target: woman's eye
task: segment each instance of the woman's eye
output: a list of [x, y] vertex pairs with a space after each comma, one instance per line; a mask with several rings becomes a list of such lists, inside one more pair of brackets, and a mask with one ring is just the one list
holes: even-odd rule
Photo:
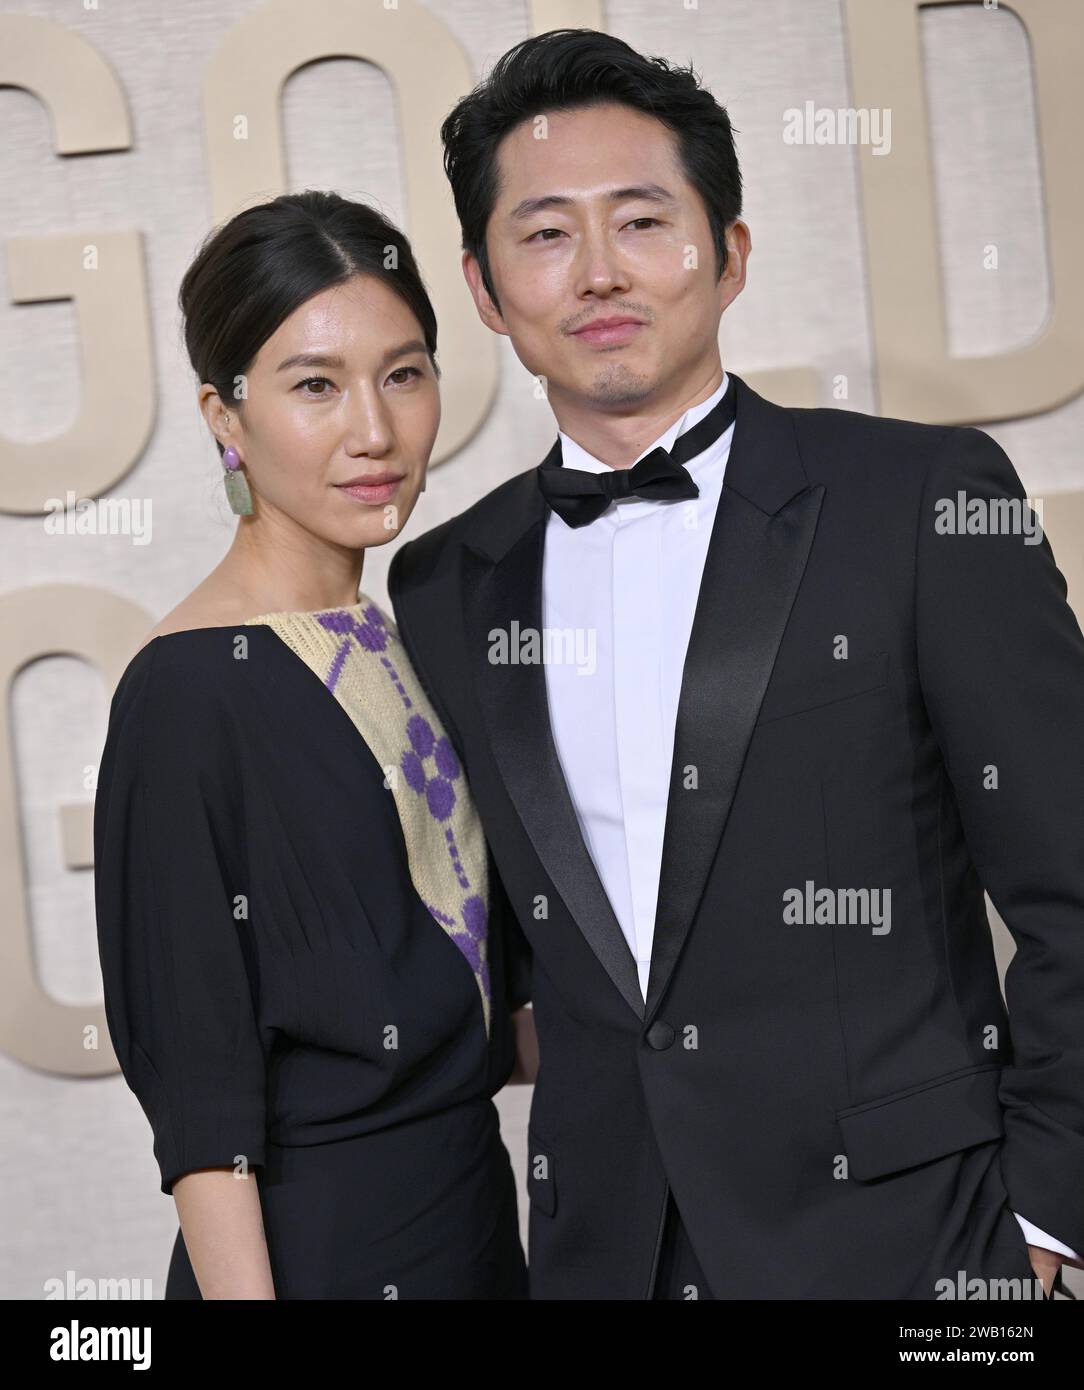
[[[406, 366], [395, 370], [389, 376], [389, 380], [400, 376], [405, 373], [413, 377], [421, 377], [423, 374], [421, 370], [414, 366]], [[397, 384], [406, 384], [401, 382]]]
[[[328, 378], [321, 377], [311, 377], [299, 382], [296, 389], [308, 386], [312, 386], [318, 383], [323, 383], [328, 386], [333, 385]], [[313, 392], [314, 395], [321, 396], [328, 394], [328, 392], [322, 390]]]

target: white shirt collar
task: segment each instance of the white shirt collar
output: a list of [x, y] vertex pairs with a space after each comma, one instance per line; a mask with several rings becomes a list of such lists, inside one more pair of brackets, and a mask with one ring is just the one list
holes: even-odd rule
[[[658, 446], [669, 450], [679, 435], [691, 428], [709, 413], [725, 394], [729, 379], [725, 370], [722, 382], [710, 397], [690, 408], [669, 427], [667, 431], [642, 451], [634, 463]], [[563, 432], [559, 431], [563, 466], [598, 473], [610, 471], [611, 466], [597, 459]], [[685, 467], [691, 471], [697, 460], [688, 460]]]

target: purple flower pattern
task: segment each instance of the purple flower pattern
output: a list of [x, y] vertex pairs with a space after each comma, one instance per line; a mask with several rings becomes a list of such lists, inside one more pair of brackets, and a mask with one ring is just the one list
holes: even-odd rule
[[[439, 736], [425, 716], [415, 711], [405, 721], [406, 744], [400, 757], [400, 769], [407, 786], [424, 801], [429, 815], [443, 830], [445, 844], [457, 882], [463, 892], [458, 922], [430, 903], [425, 904], [430, 913], [452, 939], [470, 965], [481, 987], [488, 1016], [492, 993], [485, 949], [488, 931], [487, 910], [483, 896], [473, 891], [449, 822], [457, 802], [456, 783], [461, 777], [461, 766], [452, 745], [442, 732]], [[349, 609], [331, 610], [317, 615], [317, 621], [328, 631], [343, 636], [324, 684], [333, 694], [351, 650], [358, 649], [378, 657], [406, 712], [414, 711], [414, 705], [388, 653], [391, 637], [383, 613], [371, 603], [362, 609], [361, 617]]]

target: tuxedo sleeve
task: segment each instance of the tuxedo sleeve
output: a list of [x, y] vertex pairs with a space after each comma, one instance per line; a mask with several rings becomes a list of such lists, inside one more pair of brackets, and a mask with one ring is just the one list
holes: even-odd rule
[[[389, 566], [387, 586], [398, 633], [416, 675], [451, 740], [460, 758], [464, 759], [464, 750], [461, 739], [430, 676], [409, 612], [410, 604], [404, 599], [404, 575], [410, 564], [411, 557], [409, 553], [414, 542], [408, 542], [396, 551]], [[418, 602], [415, 591], [410, 602]]]
[[531, 973], [533, 957], [531, 948], [514, 912], [503, 885], [491, 861], [490, 884], [494, 901], [499, 910], [495, 915], [501, 927], [504, 965], [505, 989], [508, 1010], [512, 1013], [528, 1004], [532, 997]]
[[[993, 438], [974, 428], [960, 428], [946, 434], [925, 476], [916, 547], [916, 638], [919, 673], [925, 704], [958, 805], [972, 862], [1017, 947], [1004, 981], [1012, 1050], [999, 1081], [1005, 1128], [1000, 1161], [1010, 1207], [1021, 1217], [1078, 1251], [1084, 1249], [1084, 690], [1084, 635], [1066, 600], [1067, 587], [1045, 535], [1008, 530], [1003, 523], [1026, 494], [1009, 458]], [[982, 499], [989, 517], [1000, 516], [998, 534], [947, 534], [942, 523], [957, 510], [961, 491], [967, 504]]]

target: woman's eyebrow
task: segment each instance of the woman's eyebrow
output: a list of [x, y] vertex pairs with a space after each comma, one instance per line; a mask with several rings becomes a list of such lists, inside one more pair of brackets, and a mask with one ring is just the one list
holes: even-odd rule
[[[293, 354], [278, 365], [276, 372], [300, 366], [336, 368], [342, 370], [346, 365], [344, 359], [338, 354], [311, 352]], [[417, 352], [426, 352], [426, 345], [421, 339], [411, 339], [385, 352], [381, 360], [381, 367], [395, 358]]]
[[290, 356], [280, 363], [276, 371], [280, 371], [299, 366], [324, 366], [342, 369], [345, 364], [341, 356], [334, 354], [310, 353], [300, 353]]

